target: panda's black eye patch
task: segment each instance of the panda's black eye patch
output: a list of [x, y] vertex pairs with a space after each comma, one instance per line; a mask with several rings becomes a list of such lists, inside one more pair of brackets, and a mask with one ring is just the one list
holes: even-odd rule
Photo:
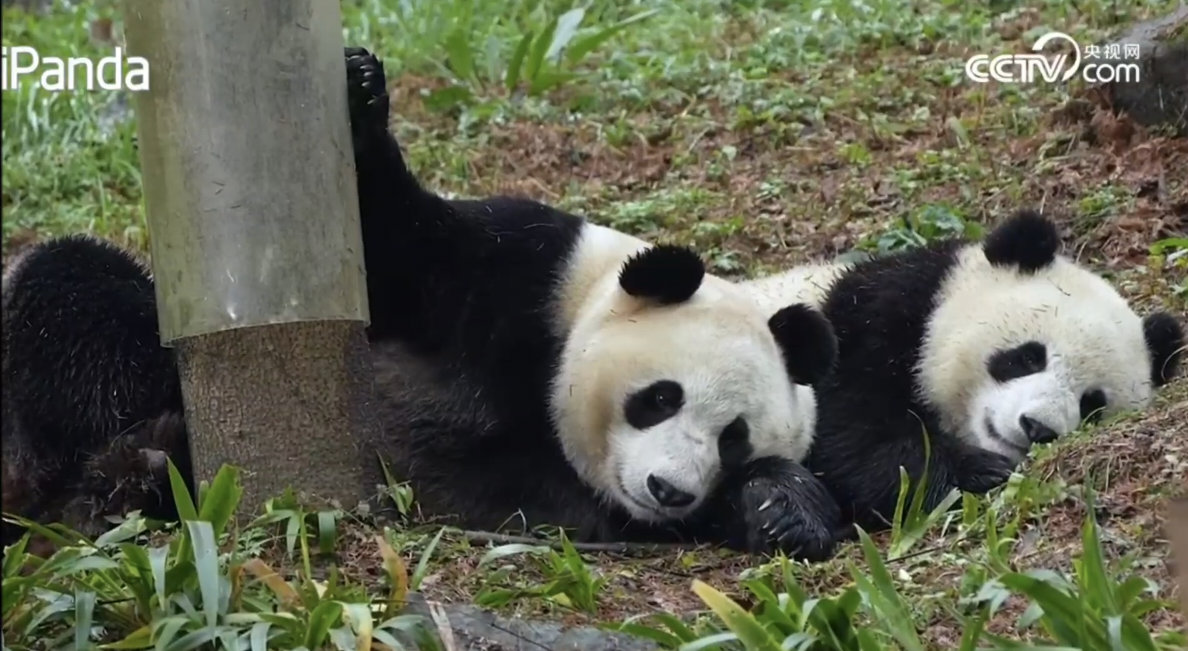
[[1003, 383], [1043, 371], [1046, 367], [1046, 348], [1042, 343], [1031, 341], [1009, 349], [1000, 350], [992, 354], [987, 363], [988, 373], [998, 382]]
[[683, 389], [679, 383], [669, 380], [660, 380], [628, 396], [624, 408], [625, 419], [632, 427], [642, 430], [663, 422], [677, 413], [683, 405]]
[[745, 417], [739, 416], [723, 429], [719, 437], [719, 455], [723, 468], [735, 468], [745, 463], [752, 453], [752, 447], [749, 440], [749, 427]]
[[1095, 423], [1101, 420], [1105, 408], [1107, 404], [1107, 400], [1104, 392], [1099, 389], [1095, 389], [1084, 392], [1080, 399], [1080, 416], [1081, 420], [1089, 423]]

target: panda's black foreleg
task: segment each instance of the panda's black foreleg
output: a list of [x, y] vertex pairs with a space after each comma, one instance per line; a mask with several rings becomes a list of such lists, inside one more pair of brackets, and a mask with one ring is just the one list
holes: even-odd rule
[[[555, 279], [563, 270], [584, 229], [583, 219], [523, 197], [496, 196], [483, 199], [449, 200], [423, 187], [406, 166], [399, 143], [388, 126], [390, 104], [382, 62], [362, 48], [346, 48], [345, 62], [370, 317], [370, 340], [398, 339], [424, 354], [437, 355], [443, 365], [451, 356], [472, 370], [480, 365], [481, 381], [507, 385], [507, 378], [529, 368], [534, 373], [551, 363], [551, 319], [539, 308], [556, 293]], [[525, 395], [519, 387], [510, 395]], [[491, 356], [487, 350], [507, 351]], [[542, 382], [541, 372], [531, 381]]]
[[966, 445], [962, 446], [949, 454], [952, 458], [950, 473], [951, 484], [963, 491], [979, 495], [983, 494], [1006, 483], [1017, 466], [1012, 460], [998, 453]]
[[446, 252], [464, 247], [465, 238], [452, 238], [442, 223], [448, 223], [448, 208], [439, 197], [424, 191], [405, 163], [400, 146], [388, 129], [390, 103], [382, 61], [363, 48], [348, 46], [345, 50], [348, 103], [354, 155], [359, 212], [371, 322], [369, 332], [372, 338], [427, 331], [425, 323], [416, 323], [417, 317], [429, 311], [426, 306], [433, 296], [449, 294], [438, 287], [430, 287], [429, 283], [450, 284], [449, 274], [438, 273], [448, 262]]
[[767, 457], [753, 460], [727, 478], [708, 505], [706, 522], [716, 531], [714, 537], [733, 548], [753, 553], [783, 552], [791, 557], [813, 561], [824, 560], [833, 554], [836, 533], [842, 516], [839, 507], [823, 483], [803, 466], [793, 461], [778, 457]]
[[391, 153], [386, 150], [390, 100], [386, 87], [386, 79], [382, 62], [362, 47], [346, 47], [344, 52], [346, 61], [348, 85], [348, 106], [355, 157], [385, 156]]
[[[806, 465], [820, 477], [841, 506], [844, 519], [857, 524], [870, 533], [890, 528], [894, 519], [901, 483], [900, 469], [905, 470], [911, 483], [908, 495], [909, 504], [926, 472], [922, 507], [925, 512], [935, 509], [954, 488], [971, 493], [982, 494], [1005, 483], [1014, 469], [1014, 464], [1002, 455], [977, 448], [945, 436], [932, 436], [930, 453], [926, 455], [918, 421], [906, 419], [899, 423], [890, 417], [880, 418], [851, 419], [842, 429], [828, 431], [817, 438]], [[844, 528], [848, 537], [853, 537], [853, 527]]]

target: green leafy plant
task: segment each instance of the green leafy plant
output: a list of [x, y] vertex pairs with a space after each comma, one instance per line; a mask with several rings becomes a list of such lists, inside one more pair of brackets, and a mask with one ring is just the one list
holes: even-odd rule
[[[922, 429], [924, 448], [924, 471], [914, 488], [905, 468], [900, 467], [900, 486], [892, 521], [889, 558], [894, 559], [902, 557], [914, 547], [936, 523], [943, 519], [961, 496], [961, 492], [954, 488], [937, 504], [928, 513], [924, 511], [929, 489], [928, 483], [931, 458], [931, 445], [928, 432]], [[910, 504], [906, 503], [909, 492], [912, 496]]]
[[1180, 272], [1180, 280], [1173, 288], [1173, 292], [1177, 298], [1184, 300], [1188, 306], [1188, 237], [1173, 237], [1159, 240], [1152, 244], [1149, 251], [1149, 255], [1157, 267], [1167, 266]]
[[938, 240], [956, 237], [967, 239], [979, 239], [985, 230], [976, 222], [966, 220], [958, 213], [945, 205], [926, 205], [917, 212], [900, 218], [893, 227], [878, 235], [860, 240], [857, 249], [878, 254], [884, 254], [919, 247]]
[[[493, 85], [501, 85], [508, 94], [522, 89], [530, 96], [539, 96], [576, 78], [578, 68], [584, 59], [616, 34], [656, 14], [658, 10], [645, 11], [585, 34], [578, 33], [587, 9], [575, 8], [551, 18], [539, 31], [532, 29], [525, 31], [508, 55], [506, 47], [509, 43], [488, 39], [481, 50], [473, 36], [474, 26], [468, 21], [462, 21], [445, 39], [447, 65], [458, 84], [433, 91], [426, 99], [427, 105], [437, 110], [444, 110], [475, 102], [479, 95], [489, 94]], [[486, 66], [478, 65], [481, 58], [486, 58]], [[494, 78], [502, 67], [501, 79]]]
[[[197, 505], [193, 502], [176, 467], [169, 465], [173, 496], [181, 518], [180, 525], [163, 545], [146, 538], [146, 522], [137, 514], [130, 514], [123, 523], [93, 541], [60, 525], [44, 526], [21, 518], [7, 517], [30, 531], [4, 553], [3, 626], [6, 647], [13, 650], [39, 648], [48, 640], [54, 649], [71, 643], [75, 649], [105, 648], [110, 649], [192, 649], [217, 642], [222, 648], [252, 651], [275, 648], [321, 648], [332, 642], [341, 648], [370, 648], [373, 641], [400, 649], [399, 636], [415, 639], [426, 648], [439, 648], [417, 617], [391, 613], [392, 598], [374, 601], [362, 588], [342, 583], [333, 567], [326, 582], [317, 582], [309, 568], [309, 542], [302, 513], [293, 509], [274, 510], [247, 527], [262, 527], [287, 522], [290, 530], [295, 527], [306, 566], [294, 582], [286, 580], [260, 557], [244, 558], [234, 549], [238, 534], [233, 525], [242, 492], [237, 468], [224, 465], [211, 482], [200, 484]], [[57, 546], [45, 560], [28, 552], [28, 542], [35, 533]], [[326, 532], [335, 530], [331, 513], [316, 514], [320, 525], [319, 544], [326, 548]], [[389, 567], [392, 586], [407, 586], [407, 575], [398, 575], [401, 566]]]
[[[1038, 627], [1054, 644], [1079, 649], [1123, 649], [1139, 651], [1158, 651], [1183, 648], [1188, 641], [1188, 636], [1173, 631], [1154, 637], [1144, 623], [1143, 617], [1159, 609], [1174, 608], [1176, 604], [1144, 596], [1158, 593], [1158, 585], [1140, 576], [1116, 577], [1107, 566], [1095, 516], [1094, 499], [1091, 491], [1086, 498], [1086, 514], [1082, 529], [1082, 549], [1080, 557], [1074, 561], [1072, 576], [1046, 570], [1005, 573], [995, 579], [985, 594], [987, 599], [996, 597], [999, 589], [1026, 596], [1031, 604], [1018, 621], [1020, 629]], [[1003, 649], [1024, 648], [1020, 643], [990, 633], [986, 637]], [[1005, 599], [999, 598], [994, 601], [999, 604]]]
[[[867, 575], [850, 566], [857, 583], [834, 597], [812, 596], [800, 586], [794, 575], [794, 564], [785, 558], [778, 559], [784, 592], [778, 592], [769, 575], [743, 581], [743, 586], [756, 603], [750, 611], [724, 593], [700, 580], [693, 580], [692, 589], [716, 617], [719, 624], [699, 633], [668, 615], [651, 616], [664, 628], [642, 624], [643, 617], [623, 622], [619, 629], [649, 639], [670, 648], [691, 649], [719, 648], [734, 642], [751, 651], [790, 649], [809, 651], [841, 650], [872, 651], [886, 648], [890, 639], [898, 640], [907, 649], [922, 649], [903, 600], [896, 592], [881, 558], [868, 537], [862, 532], [864, 551], [872, 573]], [[863, 610], [879, 617], [884, 626], [872, 627], [862, 621]]]
[[546, 545], [510, 544], [497, 547], [487, 552], [480, 562], [480, 567], [486, 566], [495, 561], [517, 555], [528, 554], [536, 561], [537, 568], [546, 579], [541, 583], [530, 583], [526, 585], [510, 586], [511, 575], [515, 568], [511, 566], [500, 567], [489, 576], [484, 587], [476, 597], [477, 604], [487, 606], [499, 606], [514, 600], [529, 597], [544, 598], [564, 607], [590, 612], [597, 611], [599, 594], [605, 583], [605, 579], [589, 566], [561, 529], [560, 534], [561, 552]]

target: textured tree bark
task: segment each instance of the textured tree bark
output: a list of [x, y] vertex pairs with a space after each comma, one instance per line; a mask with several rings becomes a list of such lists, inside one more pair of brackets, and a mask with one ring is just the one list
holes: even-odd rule
[[1180, 600], [1185, 617], [1188, 618], [1188, 497], [1182, 497], [1171, 500], [1167, 510], [1165, 521], [1168, 535], [1171, 541], [1171, 554], [1174, 559], [1177, 570]]
[[1164, 16], [1134, 25], [1114, 41], [1120, 47], [1139, 46], [1140, 78], [1106, 84], [1106, 91], [1115, 108], [1123, 110], [1138, 123], [1149, 126], [1165, 125], [1178, 135], [1188, 135], [1188, 6], [1181, 6]]
[[245, 503], [255, 505], [292, 487], [313, 497], [332, 500], [349, 509], [372, 494], [382, 480], [375, 454], [377, 429], [373, 399], [373, 376], [363, 324], [355, 321], [328, 321], [271, 325], [227, 331], [179, 340], [178, 348], [182, 388], [196, 477], [212, 477], [224, 463], [244, 469]]
[[245, 518], [261, 503], [289, 487], [351, 507], [371, 495], [381, 472], [374, 454], [373, 377], [365, 334], [368, 312], [346, 91], [346, 74], [339, 3], [314, 0], [124, 0], [128, 54], [148, 60], [149, 88], [135, 96], [145, 200], [162, 344], [176, 347], [196, 483], [211, 478], [223, 463], [243, 469]]

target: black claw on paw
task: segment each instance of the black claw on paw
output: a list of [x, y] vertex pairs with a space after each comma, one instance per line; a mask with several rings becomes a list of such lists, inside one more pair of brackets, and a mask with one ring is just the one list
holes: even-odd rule
[[743, 511], [743, 520], [745, 528], [745, 546], [750, 553], [770, 553], [781, 551], [793, 558], [815, 561], [825, 560], [832, 555], [835, 547], [834, 531], [840, 519], [840, 511], [819, 480], [796, 464], [779, 460], [770, 463], [758, 477], [752, 477], [742, 488], [740, 507]]
[[163, 450], [142, 448], [139, 451], [144, 463], [144, 469], [149, 476], [158, 477], [166, 477], [168, 472], [167, 466], [168, 458], [166, 453]]
[[834, 545], [831, 531], [813, 518], [805, 515], [798, 506], [781, 499], [778, 504], [766, 510], [772, 514], [764, 518], [765, 511], [748, 517], [747, 547], [751, 553], [772, 553], [780, 551], [793, 558], [815, 561], [826, 560], [832, 553]]
[[956, 486], [963, 491], [975, 494], [983, 494], [1006, 483], [1015, 469], [1016, 464], [1009, 458], [997, 453], [980, 449], [973, 449], [962, 455], [954, 478]]
[[386, 133], [389, 111], [389, 98], [383, 64], [380, 60], [362, 47], [346, 47], [345, 52], [347, 71], [348, 101], [353, 139], [357, 151], [378, 134]]

